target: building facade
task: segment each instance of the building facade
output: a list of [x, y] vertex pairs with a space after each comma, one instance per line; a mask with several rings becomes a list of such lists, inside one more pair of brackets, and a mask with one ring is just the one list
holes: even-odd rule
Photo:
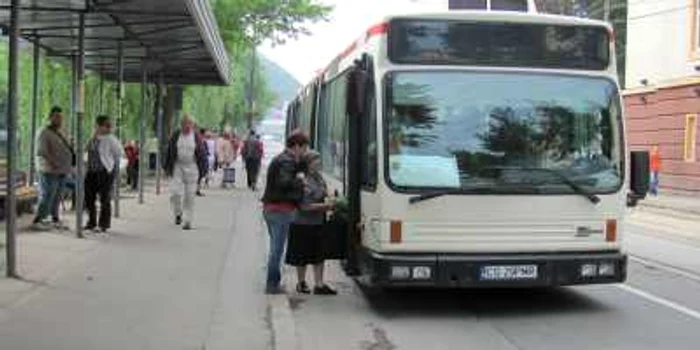
[[631, 150], [648, 150], [657, 144], [661, 157], [661, 168], [660, 185], [663, 190], [682, 192], [700, 193], [700, 163], [698, 159], [698, 115], [700, 111], [700, 0], [638, 0], [629, 2], [627, 36], [626, 88], [623, 94], [626, 108], [626, 126], [629, 137], [628, 144]]

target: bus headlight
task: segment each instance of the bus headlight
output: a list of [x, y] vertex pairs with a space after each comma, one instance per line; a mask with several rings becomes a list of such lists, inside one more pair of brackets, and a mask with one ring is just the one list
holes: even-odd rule
[[431, 278], [432, 272], [430, 267], [428, 266], [417, 266], [413, 267], [413, 274], [412, 272], [413, 279], [426, 280]]

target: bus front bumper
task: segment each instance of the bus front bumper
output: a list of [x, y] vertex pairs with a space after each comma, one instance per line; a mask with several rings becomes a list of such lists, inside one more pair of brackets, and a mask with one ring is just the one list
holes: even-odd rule
[[504, 287], [541, 287], [625, 282], [627, 272], [627, 256], [619, 252], [603, 252], [500, 254], [388, 254], [369, 252], [366, 261], [372, 283], [379, 286], [392, 287], [412, 286], [458, 288], [489, 287], [493, 288]]

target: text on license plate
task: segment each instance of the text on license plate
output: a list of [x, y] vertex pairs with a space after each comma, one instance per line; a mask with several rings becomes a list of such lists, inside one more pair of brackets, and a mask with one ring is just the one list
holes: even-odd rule
[[538, 265], [501, 265], [499, 266], [482, 266], [480, 273], [480, 280], [516, 280], [537, 279], [538, 275]]

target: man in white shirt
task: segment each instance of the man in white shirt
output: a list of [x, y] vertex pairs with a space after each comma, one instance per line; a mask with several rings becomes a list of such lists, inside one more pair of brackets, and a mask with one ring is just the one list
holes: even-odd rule
[[[122, 150], [121, 143], [112, 133], [112, 123], [108, 116], [101, 115], [96, 118], [96, 127], [94, 135], [90, 140], [87, 146], [88, 157], [87, 166], [87, 171], [85, 179], [85, 204], [89, 217], [85, 230], [95, 230], [99, 227], [99, 231], [106, 232], [111, 226], [111, 201], [112, 189], [114, 182], [114, 175], [122, 157]], [[99, 223], [97, 217], [96, 200], [99, 195], [100, 204]]]

